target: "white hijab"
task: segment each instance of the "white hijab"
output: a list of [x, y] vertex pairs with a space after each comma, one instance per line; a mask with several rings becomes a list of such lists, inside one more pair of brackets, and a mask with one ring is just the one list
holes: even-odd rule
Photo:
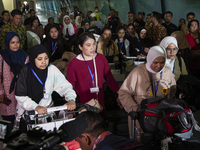
[[[66, 14], [63, 18], [63, 26], [64, 24], [63, 33], [65, 37], [66, 33], [66, 29], [68, 28], [68, 32], [70, 36], [73, 36], [75, 33], [73, 25], [71, 22], [71, 20], [69, 16], [67, 15]], [[70, 20], [70, 23], [68, 24], [64, 23], [66, 22], [64, 21], [67, 16]]]
[[[168, 36], [166, 37], [161, 41], [160, 46], [164, 48], [166, 52], [166, 48], [167, 48], [169, 44], [175, 44], [178, 49], [178, 46], [176, 38], [175, 38], [171, 36]], [[167, 57], [166, 61], [166, 65], [169, 67], [171, 67], [169, 68], [173, 71], [175, 61], [175, 57], [174, 59], [168, 59]]]
[[155, 59], [160, 56], [163, 56], [165, 59], [165, 64], [166, 62], [166, 53], [164, 49], [162, 47], [158, 46], [155, 46], [151, 47], [147, 55], [147, 60], [146, 67], [148, 71], [154, 74], [162, 72], [162, 70], [163, 70], [165, 66], [158, 72], [156, 72], [151, 69], [151, 65], [154, 60]]

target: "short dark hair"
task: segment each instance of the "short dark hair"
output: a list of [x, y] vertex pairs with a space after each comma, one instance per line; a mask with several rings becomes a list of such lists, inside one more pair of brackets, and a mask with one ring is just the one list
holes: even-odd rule
[[123, 26], [120, 26], [117, 28], [117, 32], [123, 29], [125, 32], [126, 30], [127, 29]]
[[133, 14], [134, 16], [134, 13], [132, 12], [128, 12], [128, 14]]
[[187, 13], [187, 19], [189, 15], [193, 15], [195, 18], [195, 13], [194, 12], [191, 12]]
[[95, 8], [96, 9], [97, 8], [98, 9], [97, 5]]
[[1, 14], [2, 16], [6, 13], [9, 13], [9, 11], [5, 10], [4, 11], [3, 10]]
[[34, 9], [30, 9], [29, 12], [30, 14], [32, 11], [36, 11]]
[[153, 17], [155, 17], [160, 23], [160, 21], [162, 17], [162, 16], [159, 12], [153, 11], [152, 13]]
[[78, 44], [82, 47], [85, 42], [88, 38], [91, 38], [95, 40], [95, 38], [93, 34], [89, 33], [85, 32], [87, 33], [84, 33], [79, 36], [79, 40]]
[[16, 15], [22, 15], [22, 12], [18, 9], [14, 9], [13, 11], [12, 9], [11, 16], [14, 17]]
[[189, 20], [188, 27], [189, 30], [192, 23], [193, 22], [197, 22], [199, 28], [199, 21], [195, 19], [190, 21]]
[[105, 30], [110, 30], [112, 34], [112, 30], [108, 27], [104, 27], [102, 30], [101, 34], [103, 34]]
[[147, 15], [147, 16], [151, 16], [151, 13], [150, 13], [148, 14]]
[[90, 111], [85, 111], [87, 112], [83, 112], [85, 113], [81, 115], [84, 115], [85, 120], [87, 120], [88, 124], [88, 126], [83, 133], [88, 133], [93, 137], [98, 137], [102, 132], [106, 130], [106, 126], [105, 122], [102, 117], [98, 114]]
[[49, 17], [48, 20], [49, 23], [50, 19], [54, 19], [53, 20], [55, 19], [53, 17]]
[[170, 11], [166, 11], [165, 14], [170, 13], [173, 18], [173, 13]]
[[135, 29], [135, 25], [133, 23], [129, 23], [127, 27], [128, 29], [129, 26], [133, 26]]

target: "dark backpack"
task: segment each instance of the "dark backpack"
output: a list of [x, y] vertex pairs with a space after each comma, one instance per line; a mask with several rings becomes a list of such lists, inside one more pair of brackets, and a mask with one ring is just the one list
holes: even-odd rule
[[142, 130], [145, 132], [156, 134], [160, 134], [164, 136], [170, 136], [174, 134], [175, 133], [183, 133], [189, 131], [192, 127], [192, 121], [188, 112], [190, 111], [183, 102], [183, 101], [176, 99], [165, 99], [153, 98], [151, 99], [144, 99], [138, 109], [139, 115], [139, 120]]

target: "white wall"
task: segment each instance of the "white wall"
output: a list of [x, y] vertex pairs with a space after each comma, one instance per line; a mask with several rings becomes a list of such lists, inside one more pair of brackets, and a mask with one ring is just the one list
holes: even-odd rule
[[14, 0], [3, 0], [4, 9], [10, 11], [10, 12], [14, 9], [16, 8], [16, 1]]

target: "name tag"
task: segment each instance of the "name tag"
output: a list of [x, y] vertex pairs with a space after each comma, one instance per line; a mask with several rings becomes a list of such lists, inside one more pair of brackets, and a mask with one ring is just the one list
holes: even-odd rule
[[44, 99], [49, 99], [49, 94], [45, 93], [44, 94]]
[[99, 87], [92, 87], [94, 88], [90, 88], [90, 93], [95, 93], [99, 92]]

